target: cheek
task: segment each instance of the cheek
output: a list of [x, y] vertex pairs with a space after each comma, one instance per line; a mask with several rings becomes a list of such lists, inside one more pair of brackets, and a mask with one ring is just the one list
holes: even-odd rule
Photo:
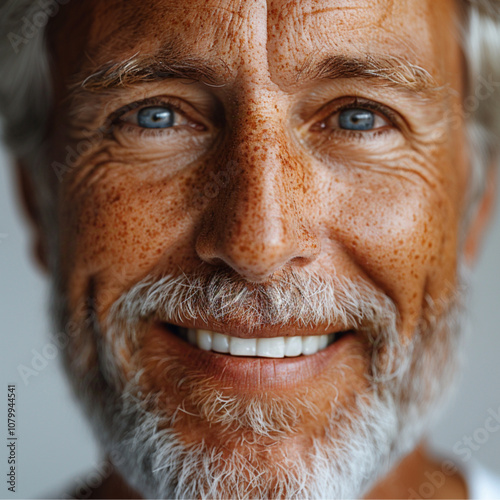
[[330, 184], [328, 214], [329, 239], [338, 241], [365, 274], [388, 294], [396, 304], [401, 315], [403, 327], [409, 332], [414, 330], [426, 293], [436, 299], [448, 291], [447, 287], [454, 279], [456, 260], [458, 225], [457, 215], [447, 190], [436, 184], [430, 185], [416, 176], [364, 173], [347, 175], [348, 180]]
[[114, 172], [111, 168], [83, 190], [62, 202], [62, 206], [71, 207], [62, 212], [62, 268], [71, 300], [77, 300], [87, 292], [88, 282], [91, 277], [100, 293], [107, 292], [107, 299], [99, 298], [104, 308], [116, 298], [129, 286], [143, 277], [155, 266], [173, 267], [174, 263], [181, 265], [183, 254], [179, 249], [185, 248], [190, 237], [192, 224], [188, 204], [190, 198], [191, 182], [189, 177], [180, 175], [172, 178], [147, 181], [123, 172]]

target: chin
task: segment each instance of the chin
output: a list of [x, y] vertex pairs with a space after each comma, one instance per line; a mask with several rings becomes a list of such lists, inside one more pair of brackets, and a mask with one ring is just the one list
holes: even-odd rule
[[[396, 327], [396, 317], [375, 320], [346, 324], [324, 322], [314, 333], [332, 335], [322, 348], [307, 355], [272, 357], [234, 355], [201, 348], [189, 330], [208, 326], [161, 306], [149, 296], [142, 297], [152, 304], [153, 315], [147, 312], [137, 293], [146, 289], [145, 283], [158, 283], [158, 278], [150, 277], [127, 292], [113, 305], [105, 322], [99, 323], [91, 313], [78, 318], [63, 306], [58, 309], [58, 329], [71, 319], [80, 323], [80, 335], [72, 337], [65, 355], [65, 365], [76, 393], [90, 419], [99, 442], [127, 482], [146, 498], [354, 498], [362, 496], [416, 445], [443, 405], [442, 393], [449, 392], [459, 357], [461, 300], [457, 295], [439, 317], [422, 321], [409, 344], [401, 345]], [[286, 325], [287, 335], [305, 333], [304, 325], [282, 323], [280, 315], [274, 324], [252, 317], [252, 329], [236, 315], [216, 318], [209, 325], [216, 331], [235, 332], [240, 338], [276, 335], [276, 328]], [[165, 300], [173, 296], [169, 289], [160, 291]], [[376, 350], [382, 338], [384, 357]], [[56, 292], [55, 298], [62, 305], [65, 299]], [[360, 302], [366, 316], [367, 302]], [[342, 297], [329, 297], [339, 303]], [[386, 312], [388, 304], [379, 304]]]

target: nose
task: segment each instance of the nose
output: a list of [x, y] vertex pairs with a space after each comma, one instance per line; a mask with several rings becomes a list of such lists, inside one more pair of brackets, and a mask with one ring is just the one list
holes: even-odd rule
[[255, 127], [239, 144], [229, 162], [231, 166], [227, 171], [229, 181], [213, 200], [205, 215], [196, 242], [197, 255], [204, 261], [215, 266], [228, 266], [250, 282], [264, 282], [273, 274], [285, 268], [303, 267], [315, 260], [320, 250], [319, 240], [310, 228], [308, 217], [312, 212], [306, 196], [303, 170], [287, 149], [287, 142], [274, 137], [268, 128], [262, 131]]

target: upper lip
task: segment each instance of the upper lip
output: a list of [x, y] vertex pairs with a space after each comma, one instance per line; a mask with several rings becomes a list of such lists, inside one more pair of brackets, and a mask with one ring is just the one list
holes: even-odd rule
[[259, 325], [254, 327], [250, 327], [232, 320], [222, 323], [214, 320], [206, 322], [200, 319], [189, 321], [160, 321], [164, 323], [175, 325], [179, 327], [206, 330], [225, 334], [241, 338], [265, 338], [295, 336], [303, 336], [322, 335], [347, 331], [354, 329], [345, 325], [329, 325], [325, 324], [306, 327], [294, 324], [282, 325]]

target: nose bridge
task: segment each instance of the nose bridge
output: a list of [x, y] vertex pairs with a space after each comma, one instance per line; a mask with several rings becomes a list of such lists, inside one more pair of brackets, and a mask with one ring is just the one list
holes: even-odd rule
[[303, 265], [316, 255], [318, 247], [317, 241], [307, 232], [303, 210], [303, 190], [293, 188], [303, 169], [293, 158], [281, 123], [282, 117], [273, 106], [260, 106], [257, 100], [252, 100], [247, 107], [238, 114], [240, 118], [234, 125], [231, 139], [230, 160], [233, 166], [231, 180], [211, 208], [211, 216], [202, 229], [197, 242], [197, 252], [202, 259], [213, 264], [219, 264], [223, 262], [251, 281], [263, 281], [271, 274], [286, 265]]
[[286, 227], [286, 221], [291, 216], [289, 204], [291, 200], [286, 198], [286, 184], [284, 167], [281, 163], [283, 158], [278, 150], [280, 146], [274, 134], [267, 128], [257, 126], [243, 138], [236, 150], [236, 161], [239, 166], [237, 176], [235, 180], [234, 191], [230, 192], [232, 209], [232, 224], [227, 225], [226, 229], [230, 228], [246, 239], [253, 242], [254, 247], [261, 246], [260, 250], [265, 251], [264, 245], [269, 250], [271, 246], [279, 245]]
[[284, 212], [288, 200], [284, 196], [285, 186], [285, 169], [284, 160], [286, 147], [283, 138], [280, 138], [280, 127], [276, 118], [271, 116], [267, 117], [263, 112], [255, 111], [256, 116], [250, 115], [238, 128], [240, 132], [237, 137], [237, 146], [235, 150], [235, 161], [239, 166], [236, 180], [244, 198], [254, 203], [247, 203], [246, 210], [241, 211], [241, 216], [255, 214], [251, 221], [255, 224], [265, 221], [269, 223], [271, 219], [280, 218], [280, 212]]
[[[286, 133], [286, 115], [272, 91], [263, 91], [251, 95], [243, 109], [238, 113], [239, 119], [235, 124], [234, 135], [234, 158], [238, 173], [235, 179], [242, 196], [234, 201], [241, 202], [241, 210], [240, 215], [249, 217], [248, 222], [256, 226], [261, 225], [269, 230], [270, 234], [277, 232], [278, 227], [288, 219], [296, 220], [299, 215], [301, 202], [291, 191], [298, 178], [303, 178], [302, 165], [294, 158]], [[244, 198], [249, 202], [243, 203]]]

